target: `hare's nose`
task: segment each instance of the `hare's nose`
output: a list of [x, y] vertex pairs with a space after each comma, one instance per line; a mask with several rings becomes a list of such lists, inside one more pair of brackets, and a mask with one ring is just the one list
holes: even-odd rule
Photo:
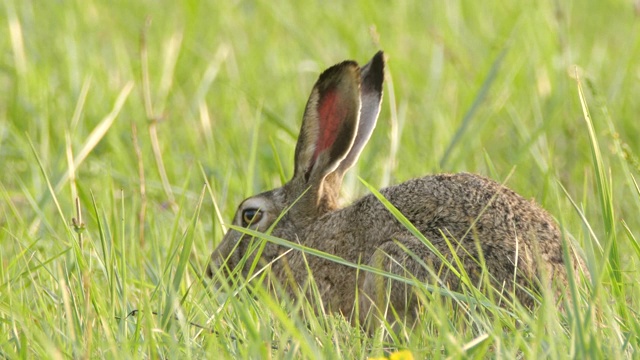
[[213, 277], [213, 271], [211, 262], [209, 262], [206, 268], [206, 277], [210, 279]]

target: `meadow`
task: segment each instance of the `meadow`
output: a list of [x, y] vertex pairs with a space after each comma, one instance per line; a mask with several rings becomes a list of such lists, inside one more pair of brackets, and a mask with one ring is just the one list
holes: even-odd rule
[[[318, 2], [246, 1], [4, 0], [0, 5], [0, 221], [0, 335], [0, 358], [207, 358], [362, 359], [382, 357], [445, 358], [637, 358], [640, 350], [640, 185], [640, 3], [631, 0], [507, 2], [336, 1]], [[293, 154], [304, 105], [320, 71], [347, 58], [364, 63], [381, 48], [388, 58], [384, 98], [377, 127], [355, 168], [348, 173], [343, 189], [345, 204], [369, 192], [363, 182], [379, 188], [431, 173], [468, 171], [491, 177], [541, 204], [560, 223], [566, 243], [587, 261], [591, 281], [572, 279], [565, 311], [559, 311], [547, 294], [535, 313], [517, 306], [506, 309], [490, 304], [462, 306], [445, 294], [438, 294], [419, 325], [393, 331], [382, 326], [370, 335], [338, 315], [316, 315], [310, 305], [267, 293], [260, 285], [241, 280], [224, 292], [212, 291], [203, 275], [212, 250], [220, 242], [242, 198], [279, 186], [293, 174]]]

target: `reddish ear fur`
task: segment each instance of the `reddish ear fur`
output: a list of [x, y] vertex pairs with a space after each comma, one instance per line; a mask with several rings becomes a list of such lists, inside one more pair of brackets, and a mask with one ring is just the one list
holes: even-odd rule
[[302, 176], [305, 183], [314, 177], [314, 181], [322, 181], [326, 175], [334, 171], [348, 153], [353, 143], [357, 130], [360, 107], [360, 70], [356, 62], [347, 61], [329, 68], [321, 74], [313, 89], [306, 107], [300, 134], [296, 148], [295, 162], [296, 162], [294, 178]]
[[329, 148], [335, 141], [338, 135], [338, 130], [348, 110], [340, 103], [344, 101], [337, 97], [336, 91], [332, 89], [322, 95], [318, 105], [319, 125], [319, 136], [314, 154], [312, 160], [313, 164], [317, 159], [318, 155], [323, 151]]

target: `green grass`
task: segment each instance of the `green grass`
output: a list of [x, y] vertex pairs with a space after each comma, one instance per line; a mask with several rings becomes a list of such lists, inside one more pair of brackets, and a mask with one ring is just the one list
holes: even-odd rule
[[[640, 216], [640, 139], [640, 19], [631, 1], [453, 2], [336, 2], [301, 5], [275, 1], [58, 1], [4, 0], [0, 8], [0, 292], [0, 358], [368, 358], [408, 348], [415, 358], [637, 358], [640, 347]], [[418, 328], [367, 335], [336, 316], [316, 316], [309, 304], [289, 301], [250, 284], [236, 283], [224, 292], [212, 292], [201, 282], [208, 256], [221, 239], [226, 225], [242, 198], [279, 185], [292, 174], [293, 150], [305, 102], [319, 71], [346, 58], [365, 62], [380, 48], [390, 58], [380, 121], [357, 167], [349, 173], [342, 190], [349, 201], [369, 191], [358, 177], [377, 188], [433, 172], [469, 171], [488, 175], [543, 205], [560, 223], [566, 238], [586, 257], [593, 283], [571, 285], [572, 300], [562, 314], [547, 300], [534, 315], [517, 307], [506, 310], [489, 305], [461, 308], [456, 297], [425, 290], [420, 294], [431, 301]]]

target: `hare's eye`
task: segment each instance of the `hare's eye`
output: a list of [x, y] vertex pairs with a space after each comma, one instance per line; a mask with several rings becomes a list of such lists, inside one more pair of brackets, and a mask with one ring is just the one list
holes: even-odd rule
[[262, 213], [260, 210], [253, 208], [243, 209], [242, 215], [243, 225], [246, 226], [259, 222], [262, 217]]

